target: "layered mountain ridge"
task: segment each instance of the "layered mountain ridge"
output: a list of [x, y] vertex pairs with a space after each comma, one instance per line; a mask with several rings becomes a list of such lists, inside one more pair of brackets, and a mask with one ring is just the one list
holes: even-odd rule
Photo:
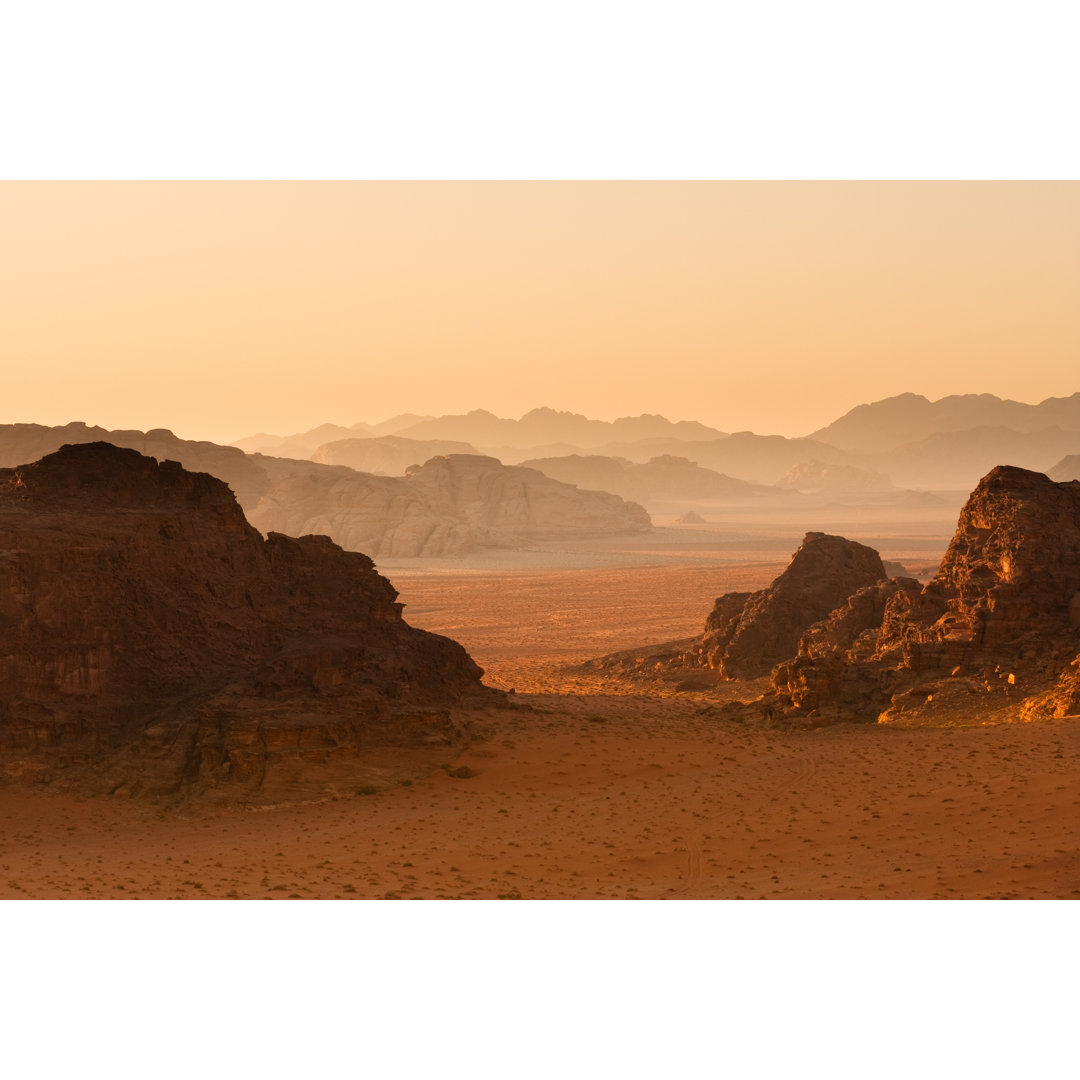
[[51, 453], [66, 443], [105, 441], [161, 459], [175, 460], [191, 470], [209, 472], [231, 486], [249, 521], [262, 532], [323, 533], [345, 548], [377, 557], [437, 557], [459, 555], [483, 549], [521, 546], [541, 537], [593, 538], [638, 532], [651, 527], [646, 511], [606, 492], [581, 491], [531, 470], [508, 466], [486, 456], [454, 454], [432, 459], [403, 477], [374, 476], [345, 466], [243, 453], [238, 448], [180, 439], [167, 430], [111, 431], [75, 422], [57, 429], [30, 424], [0, 425], [0, 466], [10, 466]]

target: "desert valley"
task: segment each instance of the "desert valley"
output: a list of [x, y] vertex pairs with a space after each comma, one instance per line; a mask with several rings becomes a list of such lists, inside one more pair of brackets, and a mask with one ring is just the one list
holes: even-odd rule
[[181, 439], [169, 431], [23, 423], [0, 426], [0, 895], [9, 898], [723, 898], [1073, 898], [1080, 881], [1080, 394], [1029, 405], [984, 394], [930, 400], [906, 394], [861, 406], [801, 438], [733, 433], [649, 414], [609, 422], [538, 408], [513, 421], [482, 411], [244, 437], [232, 445]]

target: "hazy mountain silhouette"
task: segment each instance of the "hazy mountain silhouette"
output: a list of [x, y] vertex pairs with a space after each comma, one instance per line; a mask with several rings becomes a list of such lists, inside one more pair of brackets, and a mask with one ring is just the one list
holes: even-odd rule
[[905, 393], [897, 396], [858, 406], [825, 427], [811, 433], [810, 437], [853, 452], [879, 453], [906, 445], [942, 432], [956, 432], [988, 427], [1005, 428], [1020, 432], [1032, 432], [1053, 427], [1080, 432], [1080, 392], [1064, 398], [1049, 398], [1035, 406], [986, 394], [953, 395], [932, 402], [922, 395]]
[[398, 436], [389, 435], [380, 437], [347, 439], [324, 444], [311, 455], [311, 460], [325, 464], [347, 466], [358, 471], [390, 476], [402, 476], [410, 466], [421, 464], [436, 456], [451, 454], [479, 455], [479, 451], [469, 443], [447, 440], [416, 440]]
[[597, 455], [570, 455], [571, 456], [534, 459], [523, 462], [524, 466], [537, 469], [551, 477], [580, 487], [604, 490], [641, 503], [650, 509], [668, 504], [701, 501], [717, 503], [745, 503], [767, 498], [783, 497], [786, 493], [769, 486], [754, 484], [727, 476], [682, 457], [662, 454], [641, 465], [622, 458]]
[[359, 423], [347, 428], [339, 425], [326, 423], [304, 432], [285, 437], [269, 436], [270, 441], [260, 442], [260, 435], [251, 436], [231, 444], [247, 452], [264, 453], [279, 457], [300, 458], [307, 458], [320, 446], [331, 441], [374, 434], [372, 428], [365, 424]]
[[163, 460], [179, 461], [186, 469], [209, 473], [228, 483], [250, 522], [263, 532], [328, 535], [344, 548], [374, 556], [401, 557], [458, 555], [489, 547], [518, 547], [537, 539], [618, 535], [650, 528], [650, 519], [641, 507], [604, 492], [581, 491], [529, 469], [504, 466], [493, 458], [463, 455], [435, 458], [405, 477], [384, 477], [311, 461], [245, 453], [237, 448], [179, 439], [171, 431], [110, 431], [77, 423], [55, 428], [25, 424], [0, 426], [0, 468], [31, 462], [68, 444], [103, 441]]
[[1052, 480], [1059, 482], [1073, 480], [1080, 480], [1080, 454], [1072, 454], [1065, 457], [1050, 469], [1046, 470], [1046, 475]]
[[970, 489], [998, 463], [1003, 462], [1042, 473], [1067, 453], [1080, 450], [1080, 431], [1065, 431], [1056, 427], [1033, 431], [1021, 431], [999, 426], [940, 432], [879, 455], [865, 454], [862, 459], [888, 473], [897, 484], [903, 486]]
[[545, 408], [532, 409], [518, 420], [500, 418], [485, 410], [474, 410], [464, 415], [446, 416], [428, 420], [398, 430], [396, 434], [415, 439], [450, 439], [466, 441], [484, 450], [502, 446], [526, 448], [561, 442], [580, 448], [589, 448], [614, 439], [631, 440], [658, 437], [698, 439], [719, 436], [721, 432], [694, 421], [672, 422], [659, 415], [645, 415], [621, 418], [611, 422], [592, 420], [582, 415]]
[[666, 438], [656, 438], [627, 443], [610, 443], [597, 448], [597, 453], [643, 463], [659, 456], [687, 457], [702, 466], [735, 478], [762, 485], [772, 485], [791, 468], [808, 461], [820, 461], [828, 463], [852, 463], [852, 456], [832, 446], [810, 439], [791, 439], [781, 436], [740, 432], [707, 441], [690, 441]]
[[431, 416], [408, 413], [404, 413], [378, 423], [369, 425], [372, 433], [379, 436], [388, 435], [396, 435], [406, 428], [413, 426], [419, 423], [436, 419]]

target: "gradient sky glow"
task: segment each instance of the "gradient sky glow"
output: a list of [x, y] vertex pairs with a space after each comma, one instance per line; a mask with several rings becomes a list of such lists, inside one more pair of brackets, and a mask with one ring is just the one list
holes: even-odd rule
[[408, 181], [204, 181], [0, 182], [0, 343], [5, 385], [0, 422], [97, 423], [107, 427], [170, 428], [183, 437], [229, 441], [259, 430], [286, 434], [326, 422], [378, 421], [403, 411], [438, 414], [482, 408], [510, 417], [542, 404], [605, 419], [651, 411], [729, 429], [804, 435], [859, 403], [910, 390], [935, 398], [951, 393], [987, 392], [1031, 402], [1080, 390], [1080, 195], [1078, 182]]

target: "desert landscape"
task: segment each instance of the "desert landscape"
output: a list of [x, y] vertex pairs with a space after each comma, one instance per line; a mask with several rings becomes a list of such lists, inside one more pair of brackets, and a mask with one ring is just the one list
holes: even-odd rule
[[[104, 567], [123, 522], [130, 553], [107, 575], [115, 591], [83, 578], [61, 636], [8, 640], [0, 895], [7, 898], [442, 899], [1070, 898], [1080, 894], [1080, 729], [1075, 689], [1053, 695], [1058, 671], [1079, 651], [1074, 594], [1052, 584], [1055, 573], [1080, 595], [1080, 515], [1070, 508], [1079, 484], [998, 469], [1005, 494], [988, 477], [963, 513], [979, 516], [981, 549], [965, 541], [965, 516], [951, 542], [930, 521], [899, 516], [877, 552], [854, 540], [809, 532], [794, 556], [784, 558], [785, 524], [732, 511], [722, 525], [667, 525], [605, 538], [571, 534], [529, 546], [476, 551], [470, 558], [398, 559], [385, 586], [361, 555], [363, 584], [304, 587], [305, 604], [331, 604], [302, 615], [293, 591], [288, 620], [272, 579], [300, 559], [331, 559], [316, 575], [353, 573], [346, 553], [270, 535], [268, 542], [245, 524], [225, 485], [104, 442], [71, 444], [32, 466], [6, 470], [5, 529], [9, 573], [4, 611], [9, 627], [48, 586], [31, 564], [70, 576], [65, 549], [84, 562], [96, 534], [109, 546], [90, 560]], [[819, 665], [819, 621], [864, 583], [893, 597], [930, 593], [961, 571], [1015, 622], [1016, 584], [1028, 599], [1017, 651], [1011, 622], [999, 636], [1024, 693], [1000, 670], [993, 684], [970, 692], [976, 666], [982, 681], [998, 655], [955, 627], [956, 606], [934, 623], [945, 666], [933, 686], [932, 646], [919, 663], [916, 701], [905, 683], [875, 704], [868, 724], [863, 690], [835, 701], [800, 700], [785, 681], [788, 664], [756, 663], [762, 640]], [[267, 674], [208, 676], [212, 663], [227, 663], [225, 638], [202, 654], [212, 622], [215, 559], [230, 560], [223, 583], [225, 630], [236, 641], [243, 589], [273, 606], [253, 626], [280, 627], [291, 646], [242, 630], [272, 659]], [[355, 605], [385, 605], [395, 592], [408, 625], [443, 637], [402, 638], [392, 654], [371, 655]], [[134, 621], [148, 649], [155, 623], [168, 635], [149, 655], [154, 680], [195, 663], [185, 683], [151, 682], [140, 692], [139, 658], [119, 679], [120, 627]], [[760, 597], [735, 646], [707, 661], [727, 597]], [[413, 701], [366, 672], [415, 662]], [[1048, 522], [1050, 501], [1067, 500], [1060, 528], [1047, 528], [1038, 548], [1017, 515]], [[409, 661], [403, 649], [465, 647], [459, 657]], [[20, 527], [34, 520], [39, 539], [13, 561]], [[139, 560], [169, 594], [152, 601]], [[171, 551], [188, 563], [196, 550], [198, 565], [168, 569]], [[189, 634], [168, 610], [207, 629]], [[770, 603], [790, 605], [771, 629]], [[483, 670], [485, 688], [470, 671], [465, 651]], [[834, 588], [813, 603], [800, 589]], [[997, 578], [978, 561], [992, 549]], [[297, 621], [318, 617], [318, 638]]]
[[0, 206], [14, 314], [0, 330], [9, 366], [0, 438], [0, 896], [12, 899], [1070, 899], [1080, 894], [1080, 396], [1076, 384], [1076, 186], [1045, 182], [419, 182], [9, 184]]
[[[695, 628], [703, 601], [718, 587], [765, 585], [780, 567], [762, 565], [733, 572], [719, 567], [484, 576], [439, 574], [397, 578], [413, 624], [453, 634], [489, 672], [489, 684], [518, 690], [504, 702], [467, 712], [465, 743], [428, 752], [388, 750], [368, 758], [337, 791], [297, 805], [163, 808], [126, 798], [57, 794], [5, 786], [0, 792], [4, 840], [0, 894], [8, 898], [384, 898], [583, 899], [1070, 898], [1080, 894], [1080, 853], [1075, 832], [1080, 793], [1080, 725], [1075, 718], [1033, 722], [966, 714], [929, 729], [843, 723], [815, 730], [724, 720], [711, 694], [615, 692], [563, 671], [568, 662], [631, 644], [640, 636], [672, 637]], [[613, 617], [652, 604], [666, 615], [612, 631]]]
[[1080, 890], [1080, 200], [1074, 17], [1058, 2], [1013, 11], [945, 3], [897, 16], [873, 5], [226, 4], [172, 10], [153, 5], [21, 5], [6, 21], [4, 159], [0, 187], [0, 897], [9, 956], [0, 999], [12, 1076], [216, 1077], [346, 1075], [634, 1078], [698, 1072], [754, 1078], [1054, 1077], [1072, 1072], [1073, 907]]

